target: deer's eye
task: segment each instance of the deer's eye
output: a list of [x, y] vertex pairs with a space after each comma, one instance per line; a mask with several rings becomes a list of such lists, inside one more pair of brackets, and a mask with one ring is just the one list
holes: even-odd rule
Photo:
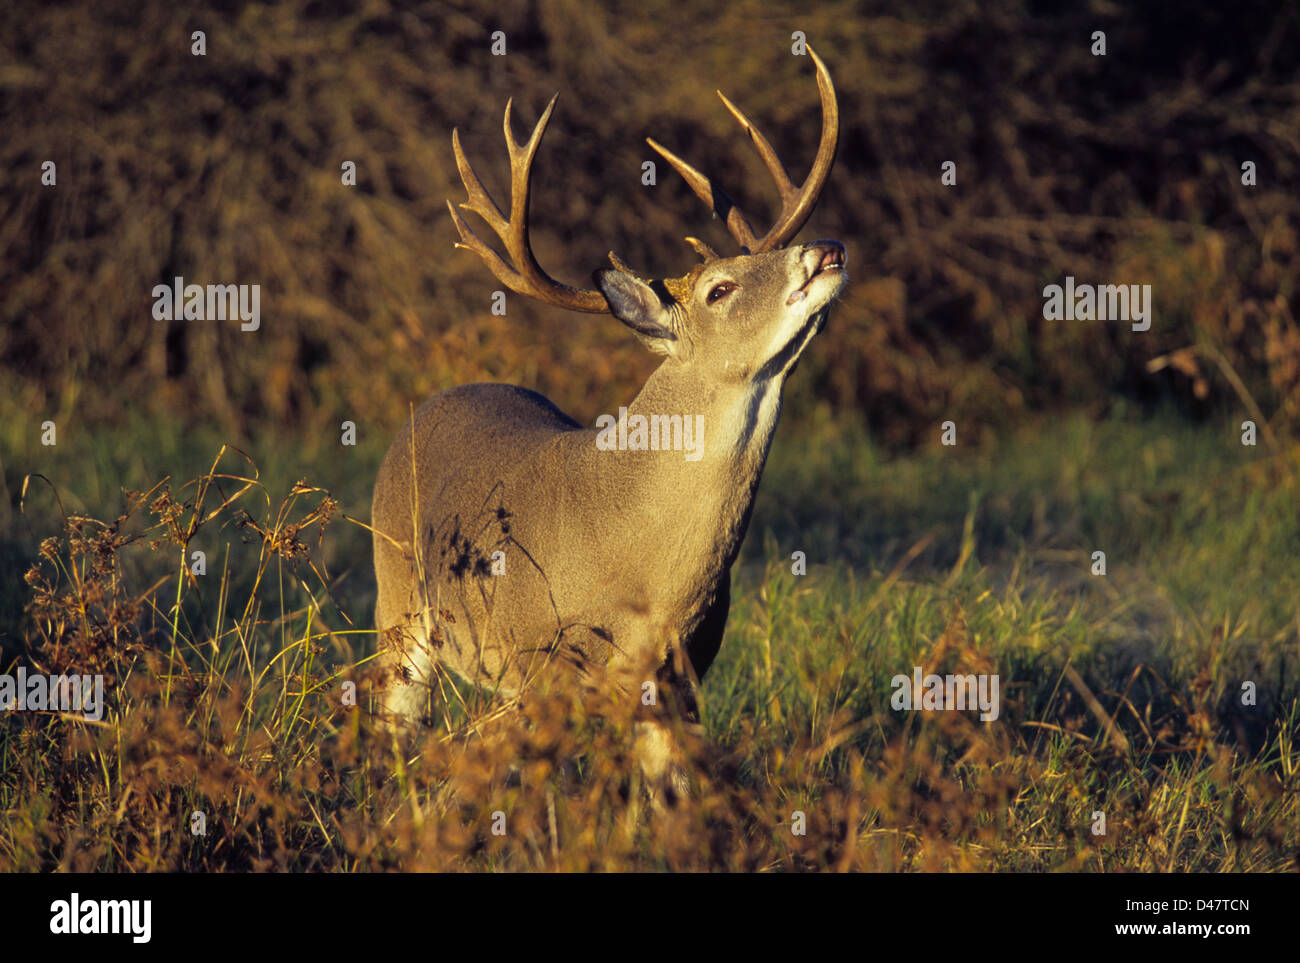
[[706, 298], [708, 304], [713, 305], [737, 288], [736, 283], [729, 281], [722, 281], [712, 287], [709, 291]]

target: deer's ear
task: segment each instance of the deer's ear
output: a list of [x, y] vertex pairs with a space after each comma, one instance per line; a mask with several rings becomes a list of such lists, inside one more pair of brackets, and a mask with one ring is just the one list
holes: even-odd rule
[[593, 278], [609, 304], [611, 312], [616, 318], [631, 328], [656, 350], [666, 352], [670, 349], [663, 343], [677, 340], [671, 329], [671, 312], [655, 289], [624, 271], [607, 269], [596, 271]]

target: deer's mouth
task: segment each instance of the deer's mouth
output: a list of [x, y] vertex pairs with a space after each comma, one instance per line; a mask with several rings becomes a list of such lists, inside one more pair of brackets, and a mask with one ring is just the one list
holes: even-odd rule
[[806, 265], [810, 268], [808, 276], [804, 283], [789, 296], [786, 304], [791, 305], [806, 298], [810, 287], [821, 278], [834, 277], [836, 284], [836, 294], [843, 283], [846, 252], [842, 245], [834, 241], [819, 241], [810, 244], [804, 256]]
[[816, 277], [825, 273], [840, 272], [844, 269], [845, 255], [845, 249], [837, 243], [832, 246], [828, 244], [823, 251], [812, 276]]

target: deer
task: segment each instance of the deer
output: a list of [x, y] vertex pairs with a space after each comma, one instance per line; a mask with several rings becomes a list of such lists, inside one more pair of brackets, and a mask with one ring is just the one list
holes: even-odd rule
[[[510, 167], [510, 203], [507, 217], [485, 189], [452, 130], [452, 149], [467, 199], [459, 205], [492, 228], [504, 250], [485, 244], [448, 199], [460, 249], [472, 251], [511, 292], [572, 312], [612, 315], [662, 360], [626, 407], [628, 443], [611, 446], [536, 391], [502, 383], [476, 383], [451, 388], [426, 400], [399, 431], [380, 467], [373, 493], [372, 523], [380, 660], [388, 680], [381, 711], [397, 723], [426, 723], [438, 667], [511, 699], [559, 670], [590, 681], [619, 666], [650, 667], [662, 717], [636, 722], [637, 755], [648, 784], [685, 787], [669, 719], [700, 731], [699, 684], [720, 650], [730, 606], [731, 570], [743, 542], [781, 408], [784, 384], [845, 286], [845, 247], [832, 239], [790, 245], [818, 202], [837, 153], [839, 126], [837, 95], [824, 62], [809, 48], [816, 71], [822, 118], [820, 139], [810, 173], [797, 187], [767, 139], [720, 90], [716, 93], [750, 138], [780, 194], [781, 213], [762, 237], [719, 185], [650, 137], [647, 142], [723, 222], [741, 253], [724, 258], [697, 237], [685, 238], [700, 259], [683, 277], [643, 279], [611, 252], [611, 268], [593, 272], [594, 289], [569, 287], [545, 273], [531, 250], [528, 216], [533, 162], [559, 96], [553, 96], [524, 145], [515, 140], [508, 99], [503, 122]], [[653, 418], [675, 444], [651, 448], [635, 435]], [[673, 415], [694, 432], [695, 458], [683, 456]]]

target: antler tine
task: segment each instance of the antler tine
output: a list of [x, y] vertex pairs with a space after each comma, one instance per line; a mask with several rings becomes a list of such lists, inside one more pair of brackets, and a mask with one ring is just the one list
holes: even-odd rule
[[653, 139], [647, 138], [647, 143], [674, 167], [701, 200], [723, 219], [729, 232], [743, 251], [750, 252], [755, 245], [757, 236], [743, 213], [719, 185]]
[[597, 290], [572, 288], [553, 279], [540, 267], [531, 249], [528, 220], [532, 166], [535, 153], [547, 126], [559, 94], [550, 101], [525, 145], [517, 143], [511, 128], [512, 99], [508, 101], [504, 113], [503, 126], [511, 167], [511, 193], [510, 216], [508, 221], [484, 187], [464, 154], [457, 130], [453, 130], [453, 151], [467, 198], [460, 207], [481, 217], [504, 244], [509, 261], [475, 234], [449, 200], [448, 207], [461, 240], [454, 245], [477, 253], [498, 280], [517, 293], [572, 310], [589, 313], [607, 313], [608, 306], [604, 296]]
[[762, 238], [757, 238], [747, 219], [720, 187], [711, 180], [651, 139], [647, 142], [680, 173], [698, 196], [724, 218], [729, 231], [742, 249], [750, 253], [759, 253], [783, 247], [799, 232], [815, 206], [833, 163], [838, 144], [839, 114], [835, 91], [826, 66], [809, 45], [807, 49], [815, 64], [823, 118], [822, 131], [819, 148], [810, 173], [801, 186], [795, 187], [772, 145], [740, 109], [718, 90], [719, 97], [749, 135], [780, 193], [783, 208], [775, 224]]
[[[783, 197], [783, 212], [777, 223], [759, 244], [759, 250], [768, 250], [781, 247], [791, 241], [808, 219], [816, 205], [834, 162], [838, 146], [839, 122], [838, 102], [828, 68], [809, 45], [808, 51], [815, 64], [823, 119], [818, 151], [810, 171], [802, 186], [788, 198]], [[781, 164], [770, 147], [761, 137], [755, 139], [761, 154], [764, 146], [771, 155], [771, 161], [765, 156], [770, 171]]]

